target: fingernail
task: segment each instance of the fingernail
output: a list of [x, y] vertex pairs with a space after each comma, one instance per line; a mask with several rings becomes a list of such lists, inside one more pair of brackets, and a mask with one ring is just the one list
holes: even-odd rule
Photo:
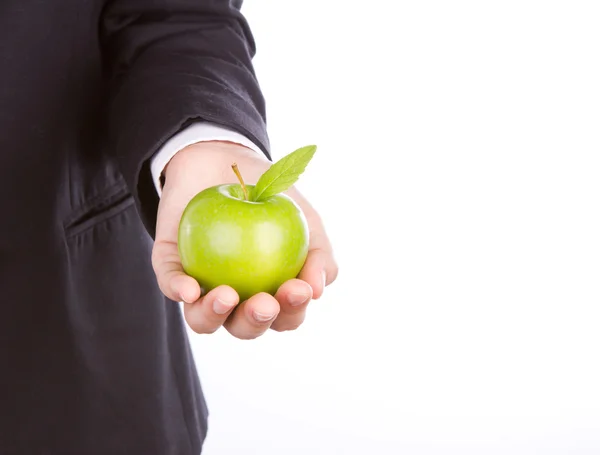
[[305, 294], [299, 294], [293, 293], [289, 295], [288, 300], [289, 304], [292, 306], [299, 306], [305, 303], [309, 298], [309, 296]]
[[235, 304], [230, 302], [226, 302], [218, 298], [214, 300], [213, 305], [213, 309], [215, 313], [221, 315], [226, 313], [232, 309]]
[[253, 315], [254, 319], [258, 322], [266, 322], [274, 318], [275, 316], [274, 314], [270, 314], [262, 313], [255, 311], [254, 310]]

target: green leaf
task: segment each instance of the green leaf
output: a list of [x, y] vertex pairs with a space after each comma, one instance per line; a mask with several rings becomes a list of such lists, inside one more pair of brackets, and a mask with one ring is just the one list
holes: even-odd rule
[[317, 148], [315, 145], [309, 145], [301, 148], [285, 156], [271, 166], [259, 179], [254, 188], [252, 198], [256, 202], [263, 201], [277, 194], [284, 192], [294, 184], [303, 172], [315, 153]]

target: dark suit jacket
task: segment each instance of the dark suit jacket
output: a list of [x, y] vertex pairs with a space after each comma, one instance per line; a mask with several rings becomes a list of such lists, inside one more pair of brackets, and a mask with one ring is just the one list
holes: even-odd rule
[[207, 410], [177, 303], [165, 300], [157, 286], [150, 259], [158, 198], [149, 173], [149, 159], [168, 138], [194, 120], [205, 120], [233, 128], [261, 146], [268, 157], [264, 104], [251, 64], [255, 43], [240, 11], [240, 0], [1, 0], [0, 11], [0, 455], [198, 455], [207, 430]]

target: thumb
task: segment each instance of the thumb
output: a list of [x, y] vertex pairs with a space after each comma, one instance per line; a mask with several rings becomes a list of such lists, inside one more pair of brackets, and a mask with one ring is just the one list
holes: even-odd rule
[[152, 263], [159, 287], [165, 296], [174, 301], [182, 301], [188, 303], [192, 303], [198, 300], [201, 295], [201, 289], [197, 281], [190, 276], [186, 275], [181, 264], [176, 243], [165, 241], [157, 241], [154, 245], [152, 256]]

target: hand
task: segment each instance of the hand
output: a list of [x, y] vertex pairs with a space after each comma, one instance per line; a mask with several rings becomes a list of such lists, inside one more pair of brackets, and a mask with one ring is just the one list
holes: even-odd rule
[[177, 248], [178, 227], [183, 211], [191, 199], [199, 192], [214, 185], [238, 182], [230, 166], [236, 161], [247, 183], [255, 184], [260, 176], [271, 164], [265, 157], [243, 146], [231, 143], [214, 141], [195, 144], [181, 151], [171, 160], [165, 172], [166, 179], [158, 210], [156, 235], [152, 256], [152, 262], [161, 291], [169, 298], [175, 301], [184, 301], [184, 316], [191, 329], [198, 333], [213, 333], [223, 325], [233, 336], [242, 339], [252, 339], [261, 335], [271, 328], [277, 331], [293, 330], [299, 327], [304, 320], [308, 302], [321, 297], [326, 286], [335, 281], [338, 271], [329, 240], [319, 216], [294, 186], [285, 193], [296, 201], [307, 218], [310, 232], [309, 252], [305, 264], [298, 277], [283, 283], [274, 296], [264, 293], [256, 294], [238, 305], [239, 297], [235, 290], [225, 285], [219, 286], [204, 295], [197, 281], [184, 273]]

